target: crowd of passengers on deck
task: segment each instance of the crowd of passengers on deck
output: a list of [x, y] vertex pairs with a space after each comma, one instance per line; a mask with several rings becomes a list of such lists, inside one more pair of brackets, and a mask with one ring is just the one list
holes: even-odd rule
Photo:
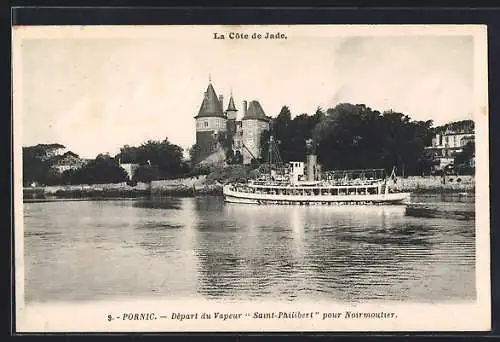
[[283, 189], [271, 187], [252, 187], [244, 185], [231, 185], [230, 190], [242, 193], [250, 193], [274, 195], [294, 195], [301, 196], [308, 195], [306, 196], [315, 195], [365, 195], [373, 195], [378, 193], [378, 187], [352, 188], [354, 189], [346, 188], [298, 188], [290, 188]]
[[[379, 183], [383, 181], [383, 179], [375, 179], [371, 178], [361, 179], [335, 179], [329, 178], [327, 179], [323, 179], [320, 181], [316, 181], [318, 185], [331, 186], [358, 186], [373, 185]], [[258, 185], [281, 186], [301, 186], [302, 179], [296, 184], [291, 184], [289, 180], [286, 180], [270, 178], [271, 179], [258, 179], [252, 182], [253, 184]]]

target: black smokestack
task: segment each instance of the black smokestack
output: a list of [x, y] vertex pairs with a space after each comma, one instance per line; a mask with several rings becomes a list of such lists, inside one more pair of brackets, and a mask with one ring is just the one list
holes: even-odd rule
[[306, 155], [315, 154], [316, 154], [316, 145], [313, 139], [307, 139], [306, 142]]

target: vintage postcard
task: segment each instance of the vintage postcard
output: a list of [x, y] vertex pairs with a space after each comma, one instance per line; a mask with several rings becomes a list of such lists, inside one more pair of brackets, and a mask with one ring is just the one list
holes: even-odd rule
[[13, 27], [13, 37], [16, 323], [17, 332], [146, 332], [238, 331], [486, 331], [490, 329], [490, 295], [487, 52], [486, 27], [479, 25], [366, 26], [348, 25], [283, 25], [275, 26], [115, 26]]

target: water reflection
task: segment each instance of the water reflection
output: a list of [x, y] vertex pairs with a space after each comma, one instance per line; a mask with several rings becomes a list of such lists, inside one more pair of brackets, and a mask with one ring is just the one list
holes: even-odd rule
[[218, 196], [192, 198], [155, 198], [130, 201], [35, 203], [25, 204], [26, 300], [93, 299], [117, 295], [204, 296], [210, 298], [257, 299], [262, 297], [289, 301], [313, 298], [356, 302], [381, 299], [422, 301], [468, 299], [475, 299], [475, 253], [474, 224], [466, 221], [412, 218], [404, 216], [404, 206], [327, 207], [319, 206], [263, 206], [224, 204]]
[[178, 198], [164, 197], [152, 197], [148, 198], [138, 199], [137, 201], [133, 202], [133, 207], [137, 208], [156, 209], [181, 209], [182, 199]]
[[411, 194], [411, 202], [429, 202], [433, 203], [438, 202], [449, 202], [470, 203], [475, 203], [475, 197], [474, 193], [456, 193], [428, 194], [422, 193], [424, 194]]

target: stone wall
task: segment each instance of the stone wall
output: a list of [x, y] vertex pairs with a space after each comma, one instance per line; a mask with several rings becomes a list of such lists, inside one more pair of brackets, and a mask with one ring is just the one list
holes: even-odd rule
[[169, 180], [151, 181], [151, 194], [159, 196], [166, 195], [194, 196], [196, 194], [200, 195], [205, 194], [220, 194], [222, 190], [221, 184], [206, 184], [206, 175], [201, 175], [196, 177], [184, 178]]
[[429, 176], [423, 177], [417, 176], [405, 178], [398, 177], [395, 184], [391, 181], [389, 181], [391, 188], [400, 191], [413, 191], [417, 192], [422, 191], [422, 192], [429, 191], [474, 191], [475, 187], [475, 180], [473, 176], [465, 176], [447, 176], [443, 185], [443, 178], [440, 176]]
[[197, 132], [208, 131], [214, 131], [225, 132], [227, 129], [226, 119], [221, 117], [201, 117], [196, 119], [196, 130]]
[[200, 187], [205, 183], [206, 175], [202, 175], [194, 177], [165, 180], [151, 181], [151, 189], [153, 190], [164, 189], [168, 189], [181, 186], [192, 187]]
[[[260, 138], [263, 131], [267, 130], [268, 126], [267, 122], [260, 120], [243, 120], [242, 126], [243, 134], [243, 142], [246, 147], [251, 153], [255, 158], [261, 157], [260, 144]], [[248, 164], [252, 161], [252, 157], [249, 152], [245, 149], [243, 149], [243, 160], [244, 164]]]
[[110, 183], [111, 184], [105, 184], [83, 185], [71, 185], [51, 186], [47, 186], [43, 188], [45, 193], [49, 195], [57, 192], [58, 191], [68, 191], [89, 190], [98, 190], [96, 191], [105, 190], [147, 190], [150, 186], [146, 183], [138, 183], [135, 187], [130, 186], [125, 183], [118, 183], [114, 184]]

